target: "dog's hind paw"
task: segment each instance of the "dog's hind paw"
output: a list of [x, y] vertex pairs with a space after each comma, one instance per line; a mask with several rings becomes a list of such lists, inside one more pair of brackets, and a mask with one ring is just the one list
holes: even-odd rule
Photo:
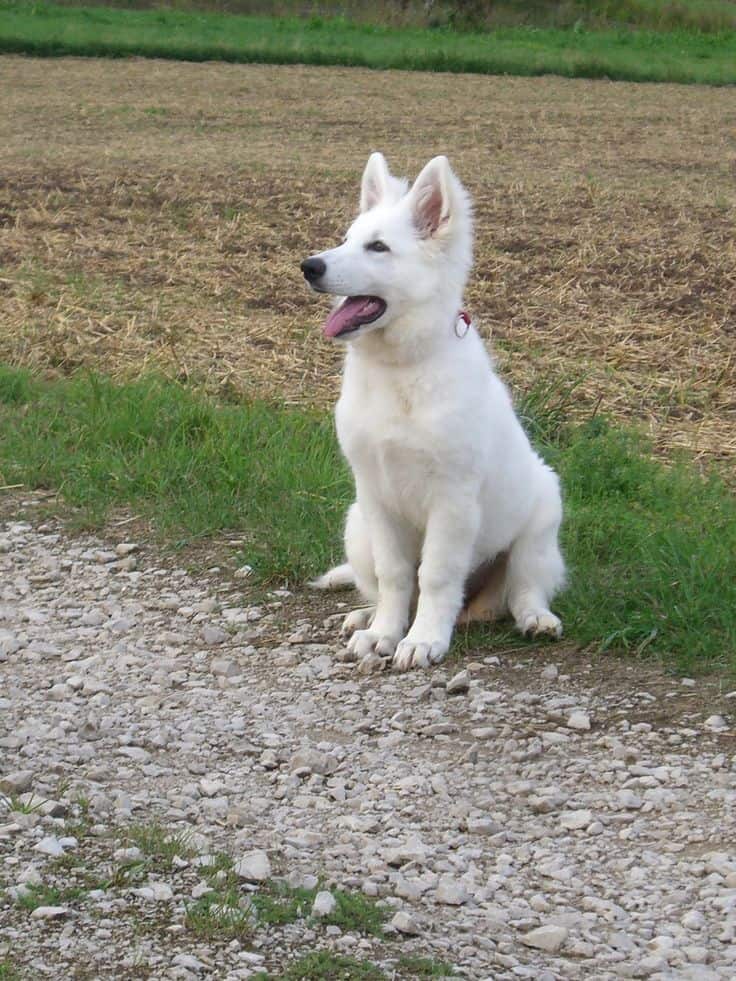
[[519, 624], [521, 632], [526, 636], [532, 638], [547, 637], [558, 639], [562, 636], [563, 630], [562, 624], [559, 618], [549, 611], [530, 611], [524, 615], [521, 623]]
[[405, 671], [414, 668], [426, 668], [437, 664], [444, 660], [448, 650], [447, 644], [440, 642], [415, 642], [405, 639], [398, 646], [393, 658], [393, 664], [399, 671]]
[[341, 639], [345, 641], [349, 639], [357, 630], [367, 629], [370, 625], [375, 614], [375, 607], [371, 606], [354, 610], [347, 615], [344, 620], [341, 627], [340, 634]]

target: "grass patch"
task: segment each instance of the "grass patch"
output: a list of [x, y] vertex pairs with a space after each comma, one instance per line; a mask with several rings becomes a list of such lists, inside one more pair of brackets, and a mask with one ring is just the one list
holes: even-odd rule
[[365, 961], [360, 961], [351, 957], [339, 956], [327, 951], [315, 951], [304, 956], [293, 962], [279, 975], [280, 981], [382, 981], [387, 977], [375, 964]]
[[[43, 382], [8, 368], [0, 373], [0, 475], [4, 482], [56, 488], [91, 519], [101, 520], [110, 504], [128, 504], [153, 517], [167, 536], [189, 538], [237, 527], [250, 541], [244, 556], [264, 579], [300, 582], [324, 568], [335, 553], [336, 541], [352, 486], [336, 447], [331, 418], [259, 403], [219, 404], [179, 385], [148, 379], [120, 387], [86, 374], [56, 382]], [[648, 445], [631, 430], [617, 429], [597, 417], [581, 427], [564, 424], [564, 404], [533, 392], [531, 411], [521, 410], [543, 454], [561, 475], [566, 507], [563, 540], [570, 573], [569, 586], [556, 603], [571, 640], [602, 649], [657, 655], [681, 671], [736, 667], [736, 500], [717, 476], [703, 477], [684, 461], [667, 467], [652, 457]], [[163, 863], [187, 845], [153, 829], [141, 829], [131, 841]], [[496, 646], [502, 627], [483, 630], [478, 636]], [[27, 402], [18, 404], [19, 387], [26, 393]]]
[[606, 78], [637, 81], [696, 82], [721, 85], [736, 82], [736, 35], [730, 31], [708, 34], [680, 30], [669, 33], [622, 30], [586, 31], [579, 20], [577, 30], [519, 27], [500, 28], [492, 33], [459, 32], [447, 29], [406, 28], [399, 30], [337, 18], [240, 16], [169, 10], [125, 10], [101, 7], [71, 7], [40, 3], [31, 5], [13, 0], [0, 2], [0, 51], [49, 56], [72, 55], [125, 57], [133, 55], [195, 61], [215, 60], [262, 63], [336, 65], [491, 74], [539, 75], [553, 73], [569, 77]]
[[6, 958], [0, 958], [0, 981], [22, 981], [22, 976], [13, 963], [13, 962]]
[[39, 885], [29, 885], [23, 894], [19, 894], [15, 902], [17, 906], [30, 912], [42, 906], [62, 906], [72, 904], [84, 900], [90, 890], [82, 886], [74, 886], [63, 888], [41, 884]]
[[397, 968], [403, 973], [407, 973], [413, 977], [421, 978], [430, 977], [440, 977], [444, 978], [456, 976], [451, 965], [439, 960], [417, 956], [403, 955], [397, 960]]
[[254, 929], [254, 918], [249, 907], [241, 905], [243, 899], [235, 887], [216, 889], [187, 905], [184, 920], [185, 927], [197, 936], [209, 939], [221, 938], [230, 939], [239, 939], [251, 935]]
[[[110, 505], [128, 505], [154, 519], [166, 536], [183, 544], [232, 528], [245, 533], [248, 543], [245, 559], [263, 579], [299, 582], [329, 561], [336, 547], [350, 484], [333, 439], [331, 419], [263, 404], [219, 405], [176, 384], [149, 379], [119, 387], [88, 374], [54, 384], [41, 383], [16, 370], [0, 370], [0, 484], [25, 482], [35, 487], [58, 488], [89, 525], [99, 524]], [[24, 410], [19, 412], [20, 392], [26, 400]]]
[[178, 857], [183, 859], [192, 858], [196, 853], [190, 843], [190, 835], [186, 832], [172, 833], [167, 829], [157, 824], [145, 825], [132, 825], [125, 832], [124, 839], [125, 847], [137, 847], [143, 855], [149, 867], [157, 871], [167, 871], [171, 869], [174, 858]]
[[[252, 902], [260, 924], [282, 925], [310, 915], [313, 903], [320, 887], [309, 889], [291, 887], [282, 882], [273, 882], [253, 895]], [[336, 908], [330, 915], [320, 918], [322, 925], [335, 925], [345, 932], [357, 932], [378, 936], [382, 935], [382, 928], [386, 918], [386, 913], [371, 900], [360, 893], [331, 889], [330, 891], [336, 902]]]

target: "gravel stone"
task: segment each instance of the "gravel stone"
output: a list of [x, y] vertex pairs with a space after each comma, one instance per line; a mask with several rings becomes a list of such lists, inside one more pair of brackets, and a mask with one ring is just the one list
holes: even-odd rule
[[417, 935], [421, 933], [421, 929], [415, 918], [408, 911], [399, 910], [390, 921], [390, 925], [397, 931], [403, 934], [410, 935]]
[[314, 899], [312, 907], [312, 915], [322, 918], [332, 915], [337, 907], [337, 901], [330, 891], [318, 891]]
[[44, 920], [51, 919], [60, 919], [68, 915], [68, 908], [61, 906], [38, 906], [30, 914], [33, 919], [40, 919]]
[[[390, 977], [398, 953], [370, 933], [331, 924], [308, 908], [286, 924], [250, 922], [256, 896], [276, 873], [294, 888], [360, 894], [380, 902], [402, 954], [445, 960], [469, 980], [526, 978], [532, 981], [605, 981], [641, 977], [729, 981], [736, 975], [736, 859], [727, 844], [736, 838], [736, 760], [729, 738], [734, 702], [706, 677], [684, 687], [647, 662], [591, 661], [555, 648], [555, 665], [538, 663], [551, 649], [474, 654], [459, 665], [463, 697], [452, 697], [457, 677], [442, 669], [399, 674], [385, 657], [370, 666], [342, 662], [338, 628], [353, 601], [348, 595], [311, 598], [274, 589], [256, 607], [248, 602], [247, 585], [215, 570], [190, 574], [147, 546], [121, 555], [115, 538], [69, 536], [54, 518], [46, 524], [0, 520], [0, 665], [0, 955], [27, 967], [32, 977], [70, 978], [79, 965], [101, 981], [142, 974], [165, 981], [209, 977], [240, 981], [259, 971], [280, 977], [298, 953], [323, 949], [375, 963]], [[233, 917], [233, 908], [218, 905], [218, 885], [231, 886], [221, 853], [233, 857], [240, 911], [248, 920], [245, 938], [188, 928], [186, 911], [214, 894], [212, 916]], [[59, 901], [59, 923], [50, 924], [20, 901], [35, 886], [64, 891], [83, 887], [84, 898]], [[182, 845], [163, 863], [126, 831], [129, 825], [160, 828]], [[137, 568], [126, 571], [121, 563], [136, 556]]]
[[555, 953], [560, 949], [567, 939], [569, 932], [565, 927], [553, 925], [544, 925], [525, 933], [522, 938], [522, 942], [527, 946], [542, 950], [548, 953]]
[[259, 850], [255, 850], [245, 854], [237, 860], [234, 866], [234, 870], [238, 876], [250, 882], [265, 882], [271, 875], [271, 863], [265, 851]]
[[470, 687], [470, 676], [468, 670], [463, 670], [455, 675], [447, 684], [446, 690], [448, 695], [457, 695], [467, 693]]

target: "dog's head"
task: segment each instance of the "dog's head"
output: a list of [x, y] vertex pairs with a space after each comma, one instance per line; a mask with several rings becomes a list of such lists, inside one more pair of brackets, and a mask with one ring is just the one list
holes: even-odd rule
[[434, 157], [424, 168], [409, 191], [408, 182], [392, 176], [381, 153], [371, 154], [362, 177], [360, 212], [340, 246], [310, 257], [300, 264], [306, 280], [314, 290], [341, 297], [324, 326], [325, 336], [348, 341], [375, 329], [388, 328], [409, 314], [420, 314], [426, 309], [458, 312], [471, 261], [471, 217], [468, 197], [444, 156]]

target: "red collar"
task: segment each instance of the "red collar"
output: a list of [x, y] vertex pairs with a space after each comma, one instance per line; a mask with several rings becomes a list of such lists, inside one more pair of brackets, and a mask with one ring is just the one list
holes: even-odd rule
[[[454, 328], [456, 336], [461, 339], [466, 336], [472, 324], [471, 318], [466, 311], [461, 309], [458, 313]], [[464, 329], [459, 325], [464, 324]]]

